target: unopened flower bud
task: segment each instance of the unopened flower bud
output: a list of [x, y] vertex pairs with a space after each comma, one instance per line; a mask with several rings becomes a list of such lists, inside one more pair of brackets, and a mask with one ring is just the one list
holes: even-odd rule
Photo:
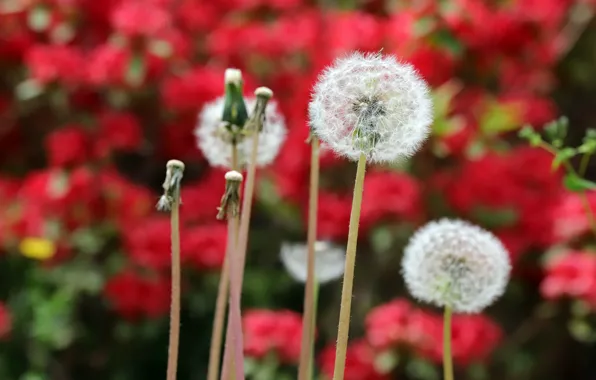
[[216, 217], [220, 220], [226, 217], [234, 217], [238, 216], [240, 209], [240, 186], [243, 180], [242, 174], [236, 171], [228, 171], [225, 175], [226, 183], [224, 193], [221, 200], [220, 207], [218, 207], [218, 213]]

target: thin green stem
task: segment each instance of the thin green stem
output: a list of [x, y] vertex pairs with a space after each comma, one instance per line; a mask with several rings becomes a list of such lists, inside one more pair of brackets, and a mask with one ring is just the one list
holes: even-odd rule
[[[589, 201], [587, 197], [587, 193], [584, 189], [584, 191], [579, 192], [579, 196], [583, 205], [590, 228], [594, 235], [596, 235], [596, 219], [590, 205]], [[579, 174], [568, 160], [563, 161], [563, 164], [567, 172], [583, 178], [582, 172], [585, 172], [585, 168], [582, 167], [585, 165], [587, 168], [587, 162], [583, 164], [583, 159], [581, 165]], [[556, 149], [547, 143], [543, 142], [540, 146], [547, 151], [554, 155], [557, 155]]]
[[[229, 219], [228, 224], [228, 239], [227, 246], [219, 282], [216, 303], [215, 313], [213, 322], [207, 380], [217, 380], [219, 375], [224, 326], [228, 293], [230, 280], [230, 257], [236, 244], [238, 228], [232, 231], [231, 221]], [[231, 170], [238, 170], [238, 156], [236, 144], [233, 143], [231, 157]], [[233, 241], [229, 240], [233, 235]]]
[[444, 312], [443, 340], [443, 364], [444, 380], [454, 380], [453, 367], [452, 357], [451, 340], [451, 327], [452, 311], [450, 307], [446, 306]]
[[311, 157], [310, 184], [307, 239], [308, 248], [307, 267], [307, 276], [304, 295], [304, 303], [303, 326], [301, 346], [300, 361], [298, 375], [298, 380], [308, 380], [312, 375], [312, 368], [316, 315], [315, 311], [316, 305], [314, 305], [315, 299], [315, 249], [317, 225], [318, 192], [319, 184], [319, 139], [313, 135], [311, 137]]
[[171, 243], [172, 247], [171, 283], [171, 298], [170, 319], [169, 348], [167, 372], [167, 380], [176, 380], [179, 344], [180, 328], [180, 289], [181, 275], [180, 252], [179, 208], [180, 207], [179, 186], [176, 187], [171, 210]]
[[579, 170], [579, 174], [582, 178], [585, 176], [587, 169], [589, 161], [590, 161], [591, 155], [590, 153], [585, 153], [582, 157], [580, 164]]
[[352, 294], [354, 275], [359, 224], [366, 167], [366, 156], [362, 153], [359, 158], [358, 162], [350, 220], [345, 265], [344, 278], [342, 292], [336, 351], [333, 380], [344, 380], [346, 354], [348, 342]]

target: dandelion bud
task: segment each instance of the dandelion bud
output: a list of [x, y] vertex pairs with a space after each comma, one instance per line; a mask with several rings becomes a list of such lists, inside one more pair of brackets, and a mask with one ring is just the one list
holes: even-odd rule
[[239, 214], [240, 208], [240, 186], [243, 179], [242, 174], [236, 171], [230, 171], [225, 174], [226, 183], [224, 193], [221, 200], [220, 206], [218, 209], [217, 219], [224, 219], [225, 216], [231, 217], [235, 217]]
[[[325, 283], [341, 277], [344, 271], [345, 257], [345, 249], [326, 241], [319, 241], [315, 243], [315, 271], [314, 275], [318, 283]], [[302, 282], [306, 282], [307, 276], [308, 248], [306, 244], [288, 244], [286, 243], [282, 245], [280, 254], [281, 260], [289, 274], [297, 281]]]
[[162, 186], [164, 190], [163, 194], [160, 198], [156, 206], [157, 209], [161, 211], [170, 211], [175, 201], [180, 201], [180, 188], [185, 166], [183, 162], [178, 160], [169, 160], [166, 165], [166, 176]]
[[240, 70], [236, 69], [227, 69], [225, 73], [225, 91], [223, 113], [221, 120], [227, 123], [227, 128], [231, 131], [235, 131], [244, 127], [244, 125], [248, 119], [248, 114], [244, 98], [242, 92], [242, 75]]
[[[195, 131], [199, 147], [211, 166], [231, 168], [232, 152], [233, 143], [237, 148], [239, 165], [246, 165], [252, 150], [251, 138], [247, 138], [247, 130], [240, 134], [231, 133], [221, 118], [221, 113], [224, 106], [224, 98], [220, 97], [214, 101], [206, 104], [200, 114], [197, 127]], [[259, 136], [257, 159], [257, 165], [262, 167], [268, 165], [275, 159], [286, 136], [286, 130], [285, 119], [279, 110], [276, 102], [269, 101], [264, 109], [265, 119], [264, 126]], [[246, 103], [249, 108], [255, 108], [258, 101], [257, 98], [247, 98]], [[265, 96], [264, 92], [261, 96]]]
[[508, 282], [510, 270], [509, 256], [502, 244], [493, 234], [481, 228], [459, 220], [442, 219], [438, 221], [428, 223], [416, 232], [405, 249], [402, 264], [403, 275], [409, 291], [415, 298], [442, 307], [449, 307], [458, 312], [474, 313], [482, 310], [502, 295]]
[[370, 162], [388, 162], [414, 154], [429, 134], [429, 126], [432, 121], [432, 105], [427, 84], [410, 65], [398, 62], [394, 57], [377, 54], [355, 53], [344, 58], [339, 59], [320, 76], [314, 88], [312, 99], [309, 105], [310, 130], [325, 142], [338, 154], [356, 161], [363, 153]]
[[257, 99], [252, 113], [249, 120], [249, 125], [251, 125], [246, 128], [255, 131], [261, 132], [263, 128], [266, 116], [266, 108], [269, 101], [273, 94], [272, 90], [266, 87], [260, 87], [255, 90], [255, 95]]

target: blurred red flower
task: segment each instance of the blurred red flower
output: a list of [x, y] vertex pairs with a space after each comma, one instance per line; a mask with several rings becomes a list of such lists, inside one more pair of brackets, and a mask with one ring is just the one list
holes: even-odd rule
[[157, 277], [159, 276], [144, 277], [130, 270], [126, 270], [111, 278], [107, 283], [104, 290], [105, 296], [119, 314], [128, 319], [137, 319], [141, 317], [157, 318], [166, 314], [169, 309], [170, 303], [170, 284], [167, 278]]
[[244, 343], [244, 351], [247, 356], [259, 359], [272, 352], [276, 354], [278, 359], [282, 362], [295, 364], [299, 361], [302, 330], [302, 319], [301, 315], [292, 311], [285, 310], [277, 311], [256, 309], [247, 311], [243, 315]]
[[[381, 374], [376, 370], [374, 365], [375, 357], [375, 353], [365, 340], [356, 340], [347, 347], [344, 380], [388, 380], [392, 378], [389, 374]], [[333, 379], [334, 366], [336, 354], [336, 346], [328, 346], [320, 353], [319, 360], [321, 370], [326, 379]]]

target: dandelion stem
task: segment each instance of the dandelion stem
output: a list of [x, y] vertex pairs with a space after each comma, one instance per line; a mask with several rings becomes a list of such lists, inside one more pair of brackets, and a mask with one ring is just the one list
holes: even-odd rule
[[444, 380], [454, 380], [453, 369], [452, 357], [451, 342], [451, 323], [452, 311], [450, 307], [446, 306], [444, 312], [443, 340], [443, 364]]
[[[224, 324], [226, 311], [227, 300], [230, 278], [229, 258], [236, 244], [238, 228], [234, 230], [232, 224], [232, 219], [228, 219], [228, 239], [227, 246], [219, 282], [211, 340], [210, 352], [208, 369], [207, 380], [217, 380], [219, 375]], [[238, 170], [238, 152], [237, 145], [233, 143], [231, 158], [231, 170]]]
[[[237, 243], [235, 250], [236, 254], [234, 258], [237, 262], [239, 270], [232, 274], [230, 281], [232, 288], [237, 287], [236, 291], [241, 295], [245, 265], [251, 214], [255, 183], [259, 135], [258, 130], [252, 134], [252, 149], [250, 159], [248, 165], [243, 197], [239, 229]], [[224, 363], [221, 380], [225, 380], [229, 379], [230, 373], [229, 367], [230, 363], [232, 345], [230, 332], [232, 328], [230, 320], [228, 320], [226, 340], [226, 345], [224, 353]], [[234, 366], [242, 366], [243, 372], [243, 358], [240, 363], [236, 362]], [[242, 344], [242, 340], [236, 342], [236, 344]], [[243, 375], [240, 379], [244, 379]], [[229, 291], [234, 291], [234, 288]]]
[[359, 224], [366, 166], [366, 156], [362, 153], [359, 158], [358, 162], [350, 220], [345, 264], [344, 279], [343, 283], [340, 313], [338, 328], [338, 332], [333, 380], [344, 380], [346, 354], [348, 342], [352, 294]]
[[312, 367], [314, 343], [314, 336], [316, 316], [315, 293], [315, 249], [317, 225], [318, 192], [319, 182], [319, 141], [317, 137], [313, 135], [311, 137], [311, 156], [310, 185], [307, 238], [308, 249], [307, 266], [307, 276], [304, 297], [304, 304], [303, 325], [300, 360], [298, 376], [298, 380], [307, 380], [311, 378], [312, 374]]
[[174, 188], [174, 195], [171, 210], [171, 243], [172, 247], [171, 280], [171, 297], [170, 320], [169, 343], [167, 374], [167, 380], [176, 380], [177, 366], [179, 345], [180, 325], [180, 288], [181, 276], [180, 253], [179, 207], [180, 207], [179, 185]]

